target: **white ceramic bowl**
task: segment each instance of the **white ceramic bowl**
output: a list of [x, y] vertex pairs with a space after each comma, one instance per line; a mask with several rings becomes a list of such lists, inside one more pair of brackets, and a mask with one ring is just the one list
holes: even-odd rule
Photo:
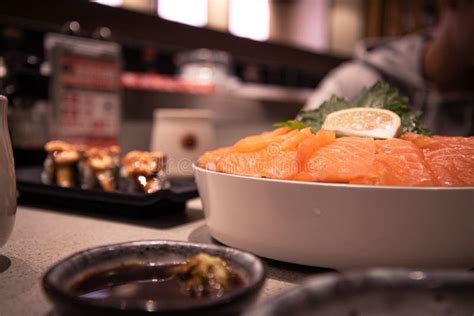
[[210, 233], [217, 240], [227, 245], [249, 251], [264, 257], [293, 263], [338, 269], [359, 268], [382, 266], [421, 268], [474, 268], [474, 187], [455, 188], [445, 187], [431, 187], [427, 188], [351, 185], [276, 180], [246, 177], [213, 172], [194, 166], [196, 179]]

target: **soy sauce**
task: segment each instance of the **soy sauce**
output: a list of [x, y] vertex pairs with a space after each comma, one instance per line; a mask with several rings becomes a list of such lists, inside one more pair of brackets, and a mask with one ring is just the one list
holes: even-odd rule
[[[170, 305], [174, 305], [198, 299], [211, 299], [214, 297], [195, 298], [183, 286], [182, 278], [174, 273], [174, 268], [179, 264], [157, 265], [131, 264], [102, 271], [89, 275], [75, 283], [72, 287], [75, 294], [80, 298], [90, 300], [100, 301], [108, 305], [131, 306], [139, 306], [151, 301], [157, 306]], [[241, 285], [245, 283], [243, 279], [234, 284]]]

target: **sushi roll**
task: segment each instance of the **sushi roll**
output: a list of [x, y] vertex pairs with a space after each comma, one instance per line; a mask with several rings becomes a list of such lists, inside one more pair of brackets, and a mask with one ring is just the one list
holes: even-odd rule
[[162, 189], [165, 184], [165, 170], [166, 158], [164, 154], [160, 152], [131, 151], [122, 159], [122, 165], [121, 174], [130, 180], [129, 191], [137, 191], [148, 193], [153, 193]]
[[81, 156], [80, 152], [76, 149], [74, 145], [61, 141], [54, 140], [49, 142], [44, 146], [48, 154], [44, 164], [44, 168], [41, 176], [42, 182], [46, 184], [57, 185], [61, 187], [69, 188], [78, 185], [79, 181], [78, 176], [78, 166]]
[[112, 146], [108, 147], [100, 148], [95, 147], [89, 148], [85, 151], [83, 160], [80, 165], [81, 181], [81, 188], [86, 189], [91, 189], [98, 188], [108, 192], [116, 191], [118, 187], [120, 156], [120, 148], [117, 146]]

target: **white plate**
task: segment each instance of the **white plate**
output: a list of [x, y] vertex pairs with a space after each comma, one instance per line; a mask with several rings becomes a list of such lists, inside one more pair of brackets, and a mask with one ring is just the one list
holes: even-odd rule
[[302, 182], [245, 177], [214, 172], [194, 166], [198, 188], [203, 204], [206, 219], [211, 235], [224, 244], [249, 251], [264, 257], [293, 263], [339, 269], [391, 266], [418, 268], [474, 268], [474, 187], [395, 187]]

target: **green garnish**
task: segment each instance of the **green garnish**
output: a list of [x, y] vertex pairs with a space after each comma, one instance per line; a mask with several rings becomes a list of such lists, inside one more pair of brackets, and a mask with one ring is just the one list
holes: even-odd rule
[[289, 121], [276, 123], [273, 125], [276, 127], [287, 127], [300, 130], [308, 126], [307, 124], [301, 121], [297, 120], [287, 120]]
[[408, 105], [408, 99], [399, 95], [397, 89], [390, 86], [386, 83], [382, 82], [378, 82], [369, 88], [364, 88], [358, 96], [351, 100], [334, 96], [325, 102], [318, 108], [313, 110], [300, 112], [297, 120], [292, 120], [276, 123], [275, 126], [280, 127], [287, 127], [297, 129], [301, 129], [307, 127], [311, 127], [314, 132], [318, 131], [324, 123], [326, 116], [333, 112], [344, 109], [358, 107], [368, 107], [386, 109], [392, 111], [400, 116], [402, 129], [402, 133], [411, 132], [421, 134], [429, 135], [430, 131], [420, 122], [420, 117], [421, 113], [409, 110]]

